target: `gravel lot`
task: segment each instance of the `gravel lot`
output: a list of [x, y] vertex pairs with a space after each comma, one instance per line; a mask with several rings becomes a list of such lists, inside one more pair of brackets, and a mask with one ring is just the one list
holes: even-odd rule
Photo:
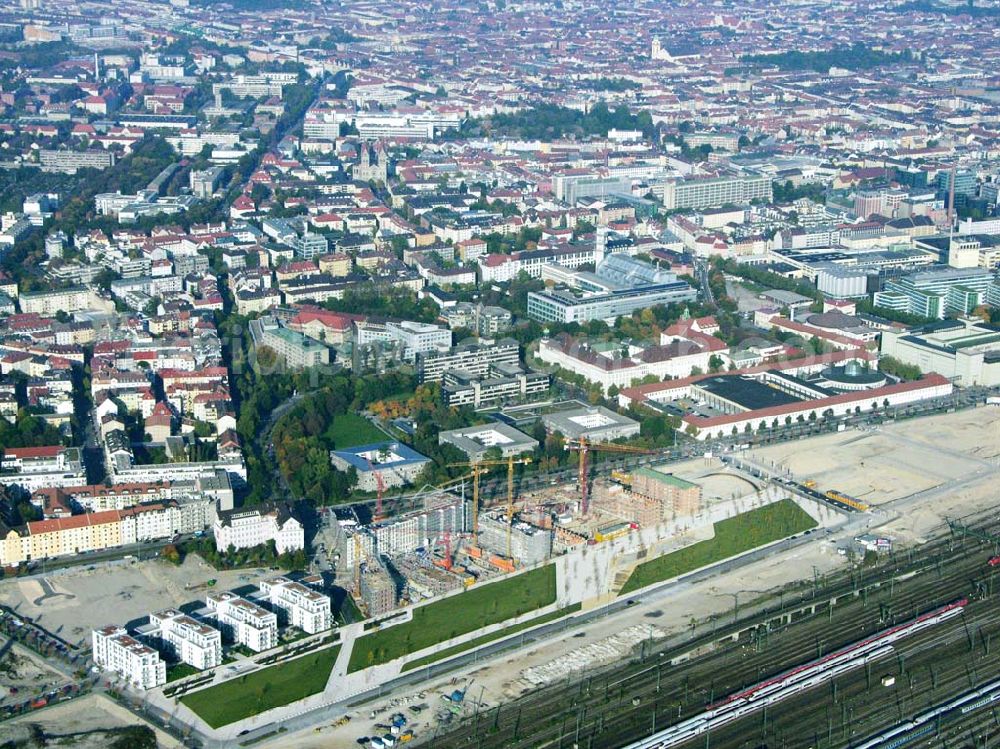
[[[0, 582], [0, 602], [35, 620], [52, 632], [72, 643], [89, 642], [91, 630], [109, 624], [123, 624], [147, 617], [149, 613], [168, 607], [181, 607], [194, 602], [204, 603], [204, 597], [209, 590], [239, 588], [280, 573], [274, 571], [253, 569], [217, 572], [192, 554], [178, 567], [158, 559], [122, 564], [99, 563], [91, 567], [75, 567], [54, 571], [46, 576], [27, 579], [12, 579]], [[210, 579], [218, 580], [213, 589], [204, 586]]]

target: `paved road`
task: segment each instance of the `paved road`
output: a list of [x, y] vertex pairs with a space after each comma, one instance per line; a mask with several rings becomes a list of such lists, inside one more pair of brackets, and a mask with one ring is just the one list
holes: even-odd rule
[[700, 290], [703, 296], [703, 303], [710, 305], [715, 305], [715, 300], [709, 282], [709, 271], [710, 267], [708, 261], [699, 260], [695, 260], [695, 271], [701, 287]]

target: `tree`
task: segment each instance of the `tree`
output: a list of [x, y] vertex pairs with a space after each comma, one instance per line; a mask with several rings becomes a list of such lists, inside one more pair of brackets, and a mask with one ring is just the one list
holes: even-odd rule
[[709, 360], [709, 372], [714, 374], [720, 371], [724, 366], [724, 360], [720, 356], [716, 354], [712, 354]]
[[250, 197], [258, 208], [261, 203], [269, 198], [271, 194], [270, 190], [266, 185], [259, 183], [255, 183], [251, 191]]
[[182, 556], [177, 546], [170, 544], [163, 548], [161, 554], [164, 559], [173, 564], [178, 565], [182, 563]]
[[894, 357], [890, 356], [884, 356], [879, 359], [878, 367], [885, 374], [905, 380], [919, 380], [923, 373], [918, 366], [905, 363]]

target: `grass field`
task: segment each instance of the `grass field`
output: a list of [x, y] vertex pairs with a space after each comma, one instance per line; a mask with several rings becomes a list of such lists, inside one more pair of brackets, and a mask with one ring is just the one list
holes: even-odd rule
[[347, 671], [354, 672], [370, 666], [385, 663], [444, 641], [538, 609], [554, 602], [556, 598], [556, 565], [551, 564], [497, 582], [474, 587], [468, 591], [413, 609], [413, 620], [365, 635], [355, 641]]
[[623, 595], [661, 581], [673, 578], [699, 568], [815, 527], [817, 522], [789, 498], [750, 511], [714, 524], [715, 537], [640, 564], [626, 582], [619, 595]]
[[168, 666], [167, 671], [167, 683], [174, 681], [202, 672], [199, 669], [186, 663], [179, 663]]
[[216, 728], [304, 698], [322, 691], [325, 687], [341, 647], [337, 645], [300, 658], [271, 666], [200, 691], [193, 692], [181, 698], [182, 702], [212, 727]]
[[337, 449], [341, 449], [390, 440], [388, 436], [363, 417], [353, 413], [336, 415], [323, 435], [326, 442], [335, 445]]
[[498, 631], [431, 654], [414, 660], [403, 665], [402, 672], [425, 666], [500, 639], [532, 627], [556, 620], [580, 610], [583, 606], [579, 603], [558, 610], [506, 628]]

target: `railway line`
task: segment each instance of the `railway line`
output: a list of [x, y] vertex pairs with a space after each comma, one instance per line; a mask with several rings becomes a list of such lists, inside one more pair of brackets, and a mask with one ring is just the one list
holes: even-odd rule
[[[744, 619], [732, 626], [722, 626], [682, 647], [669, 650], [644, 647], [630, 663], [583, 674], [480, 713], [451, 730], [434, 736], [434, 747], [621, 747], [704, 712], [708, 705], [795, 666], [955, 600], [956, 594], [969, 594], [977, 628], [1000, 626], [983, 601], [996, 595], [994, 575], [1000, 572], [986, 563], [994, 551], [990, 544], [971, 538], [942, 537], [923, 546], [917, 553], [898, 555], [876, 570], [855, 570], [817, 585], [797, 598]], [[745, 743], [745, 723], [762, 719], [759, 715], [735, 721], [720, 733], [711, 735], [711, 746], [761, 746], [761, 742]], [[905, 652], [930, 662], [939, 658], [928, 649], [938, 635], [926, 635], [906, 644]], [[869, 715], [870, 731], [881, 730], [903, 717], [899, 714]], [[814, 707], [824, 714], [827, 689], [819, 687], [810, 694], [790, 700], [789, 705], [822, 697]], [[764, 721], [778, 731], [787, 730], [773, 718], [786, 712], [784, 703], [763, 711]], [[952, 664], [945, 665], [935, 675], [944, 690], [961, 675], [951, 674]], [[849, 736], [823, 746], [850, 746]], [[949, 626], [944, 640], [955, 640], [955, 626]], [[983, 531], [995, 530], [1000, 524], [995, 521], [982, 525]], [[847, 673], [832, 683], [849, 682], [854, 678]], [[850, 706], [860, 714], [872, 705]], [[964, 629], [969, 613], [956, 625]], [[870, 668], [864, 668], [866, 680], [871, 680]]]
[[[958, 722], [942, 723], [948, 711], [942, 709], [966, 694], [975, 694], [995, 680], [1000, 658], [996, 653], [987, 654], [967, 637], [966, 627], [971, 620], [987, 623], [993, 631], [1000, 627], [1000, 618], [991, 611], [993, 601], [973, 603], [963, 617], [912, 643], [901, 643], [894, 659], [839, 677], [828, 690], [817, 689], [770, 708], [766, 716], [728, 726], [710, 736], [711, 747], [800, 747], [866, 749], [898, 749], [902, 747], [959, 747], [976, 745], [959, 735], [966, 728]], [[997, 719], [986, 711], [956, 717], [970, 719], [977, 730]], [[697, 741], [677, 746], [700, 746]]]
[[903, 624], [890, 628], [809, 663], [804, 664], [728, 697], [710, 707], [702, 713], [629, 745], [628, 749], [667, 749], [682, 745], [719, 727], [746, 717], [820, 686], [856, 669], [868, 666], [895, 654], [895, 643], [961, 615], [968, 602], [967, 598], [955, 602]]

